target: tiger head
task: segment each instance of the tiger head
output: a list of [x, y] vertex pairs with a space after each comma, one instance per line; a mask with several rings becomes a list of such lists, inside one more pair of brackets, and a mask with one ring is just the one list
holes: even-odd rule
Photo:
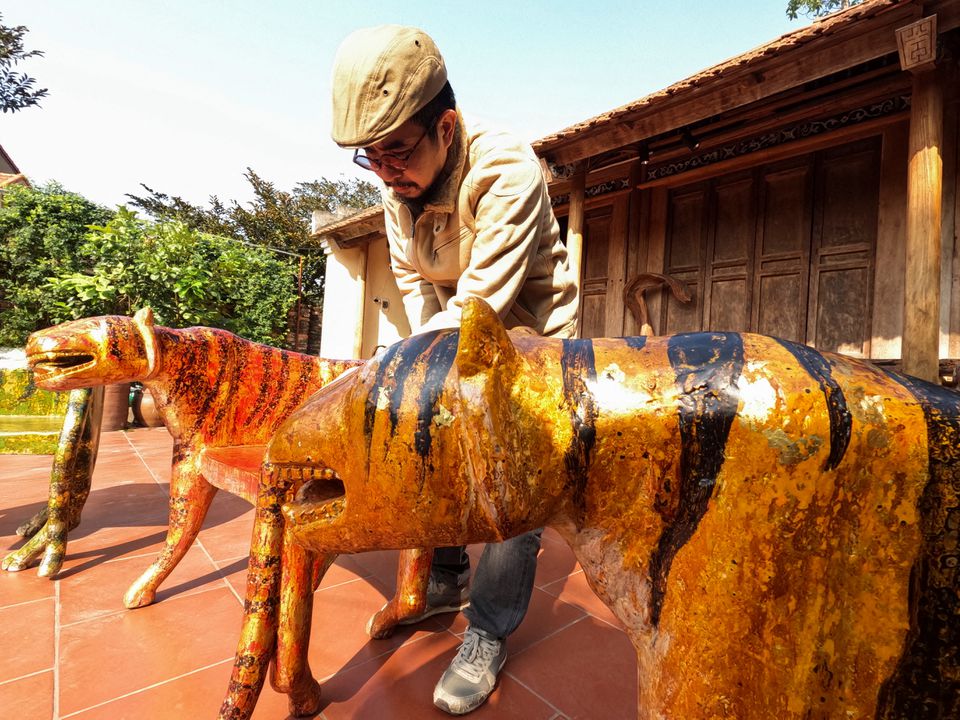
[[158, 357], [152, 309], [144, 308], [137, 312], [134, 317], [108, 315], [70, 321], [33, 333], [26, 344], [27, 361], [33, 371], [35, 383], [43, 389], [57, 391], [149, 379], [157, 369]]
[[[346, 373], [313, 395], [291, 415], [273, 436], [266, 453], [266, 467], [293, 481], [305, 480], [295, 499], [283, 508], [294, 537], [306, 546], [326, 552], [352, 552], [388, 547], [440, 546], [456, 544], [465, 527], [473, 538], [497, 542], [521, 529], [539, 527], [562, 483], [562, 454], [552, 452], [532, 411], [517, 412], [516, 402], [530, 392], [541, 404], [546, 388], [519, 353], [497, 313], [481, 299], [470, 297], [464, 305], [461, 329], [420, 334], [392, 345], [360, 368]], [[538, 476], [536, 466], [545, 457], [552, 466], [543, 475], [560, 479], [549, 489], [535, 494], [527, 478]]]

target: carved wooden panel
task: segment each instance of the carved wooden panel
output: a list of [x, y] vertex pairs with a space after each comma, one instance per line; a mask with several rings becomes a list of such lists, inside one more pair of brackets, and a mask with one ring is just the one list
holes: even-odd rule
[[896, 30], [899, 57], [902, 70], [914, 72], [919, 72], [932, 69], [936, 61], [937, 51], [937, 17], [935, 14], [924, 18]]

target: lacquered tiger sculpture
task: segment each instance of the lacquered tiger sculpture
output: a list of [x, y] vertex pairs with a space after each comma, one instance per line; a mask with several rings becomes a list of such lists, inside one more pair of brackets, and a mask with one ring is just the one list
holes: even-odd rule
[[[37, 385], [47, 390], [66, 390], [118, 382], [141, 381], [154, 395], [161, 418], [174, 439], [168, 534], [159, 556], [124, 595], [126, 607], [139, 607], [152, 603], [158, 587], [180, 561], [196, 537], [218, 486], [224, 485], [201, 471], [203, 454], [211, 448], [265, 444], [284, 419], [314, 391], [360, 361], [354, 360], [335, 361], [282, 350], [248, 341], [226, 331], [202, 327], [174, 329], [154, 325], [152, 312], [148, 308], [131, 317], [105, 316], [69, 322], [35, 333], [29, 339], [26, 351]], [[4, 562], [9, 569], [24, 568], [40, 549], [27, 545]], [[256, 490], [235, 482], [226, 488], [254, 503]]]
[[279, 428], [268, 448], [263, 468], [243, 634], [222, 718], [249, 718], [270, 657], [277, 653], [276, 687], [289, 693], [294, 712], [314, 712], [320, 695], [305, 660], [311, 584], [300, 580], [341, 552], [496, 541], [548, 524], [570, 543], [594, 591], [621, 620], [638, 653], [640, 718], [960, 718], [960, 619], [958, 551], [960, 524], [960, 394], [921, 381], [885, 372], [865, 362], [758, 335], [718, 333], [643, 338], [563, 340], [508, 333], [488, 305], [472, 299], [465, 304], [462, 328], [411, 337], [317, 392]]

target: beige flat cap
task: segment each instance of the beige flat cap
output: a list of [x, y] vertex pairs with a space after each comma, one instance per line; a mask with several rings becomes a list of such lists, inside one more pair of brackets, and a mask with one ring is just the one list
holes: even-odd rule
[[441, 91], [447, 80], [445, 63], [434, 41], [424, 32], [416, 28], [394, 25], [383, 25], [354, 31], [343, 41], [335, 56], [333, 72], [333, 108], [332, 139], [342, 147], [365, 147], [380, 141], [403, 124]]

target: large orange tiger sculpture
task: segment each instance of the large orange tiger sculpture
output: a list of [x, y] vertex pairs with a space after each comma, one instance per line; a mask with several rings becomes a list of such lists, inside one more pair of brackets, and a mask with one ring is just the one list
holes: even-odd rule
[[544, 525], [554, 526], [571, 545], [593, 589], [621, 620], [636, 649], [639, 669], [639, 713], [641, 718], [958, 718], [960, 709], [960, 394], [915, 379], [886, 373], [868, 363], [755, 334], [717, 333], [644, 338], [562, 340], [508, 333], [488, 305], [473, 298], [464, 304], [462, 328], [413, 336], [318, 391], [278, 429], [265, 454], [250, 567], [245, 622], [222, 719], [249, 719], [271, 658], [276, 657], [275, 687], [289, 693], [294, 713], [313, 713], [319, 706], [319, 690], [306, 662], [312, 578], [336, 553], [501, 540]]

